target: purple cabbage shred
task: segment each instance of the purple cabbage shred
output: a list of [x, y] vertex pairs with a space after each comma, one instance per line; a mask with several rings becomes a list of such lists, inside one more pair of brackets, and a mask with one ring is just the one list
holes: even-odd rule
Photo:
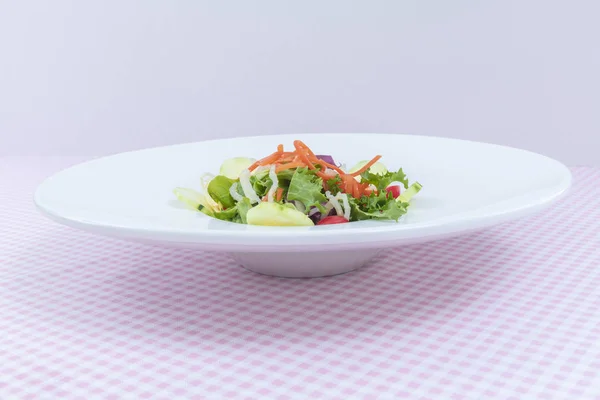
[[328, 155], [316, 155], [317, 158], [322, 160], [332, 165], [337, 165], [334, 160], [332, 156]]

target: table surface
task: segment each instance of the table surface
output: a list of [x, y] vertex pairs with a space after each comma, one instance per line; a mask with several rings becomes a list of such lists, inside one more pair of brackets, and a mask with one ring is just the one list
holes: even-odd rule
[[154, 247], [95, 236], [55, 224], [38, 215], [32, 204], [32, 192], [45, 176], [79, 160], [55, 158], [1, 158], [0, 167], [0, 399], [76, 398], [321, 399], [584, 399], [600, 397], [600, 169], [574, 168], [574, 187], [571, 194], [547, 212], [472, 235], [389, 250], [368, 266], [348, 274], [329, 278], [292, 280], [262, 276], [242, 269], [220, 254]]

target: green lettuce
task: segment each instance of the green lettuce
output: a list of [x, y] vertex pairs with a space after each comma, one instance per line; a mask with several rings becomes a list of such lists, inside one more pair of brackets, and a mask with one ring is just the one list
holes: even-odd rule
[[213, 215], [215, 218], [226, 221], [235, 221], [239, 214], [238, 215], [238, 210], [237, 206], [221, 211], [215, 211]]
[[[264, 197], [267, 193], [271, 187], [273, 183], [269, 175], [269, 171], [264, 171], [250, 177], [250, 181], [253, 188], [259, 197]], [[294, 169], [289, 169], [277, 173], [278, 186], [284, 190], [284, 199], [289, 187], [295, 171]]]
[[260, 199], [265, 196], [272, 185], [272, 181], [269, 176], [267, 171], [266, 173], [261, 173], [250, 177], [250, 182], [254, 190]]
[[306, 208], [307, 214], [312, 206], [316, 206], [322, 208], [321, 203], [327, 201], [326, 196], [322, 193], [323, 187], [322, 179], [307, 168], [298, 168], [295, 171], [290, 182], [287, 195], [287, 200], [295, 200], [301, 202]]
[[252, 207], [252, 206], [249, 199], [245, 197], [237, 203], [237, 211], [241, 221], [241, 223], [247, 224], [247, 219], [246, 217], [248, 212]]
[[340, 186], [342, 183], [342, 181], [339, 175], [335, 175], [335, 177], [331, 178], [326, 181], [327, 185], [328, 188], [332, 195], [337, 195], [341, 190], [340, 191]]
[[351, 220], [384, 219], [386, 219], [398, 221], [399, 218], [407, 212], [408, 203], [395, 200], [391, 194], [384, 191], [382, 191], [377, 194], [373, 193], [369, 196], [363, 196], [359, 199], [349, 198], [351, 209]]
[[284, 170], [277, 173], [277, 176], [279, 184], [278, 186], [284, 189], [288, 188], [294, 175], [295, 171], [294, 169], [286, 169], [288, 170]]
[[235, 201], [230, 194], [230, 189], [233, 184], [236, 180], [230, 179], [222, 175], [218, 175], [210, 181], [207, 189], [208, 193], [215, 201], [219, 203], [225, 208], [230, 208], [235, 206]]
[[378, 191], [383, 191], [393, 182], [401, 182], [405, 188], [408, 188], [408, 180], [401, 167], [398, 171], [394, 172], [389, 172], [382, 174], [375, 174], [370, 172], [370, 169], [366, 171], [361, 174], [361, 183], [367, 183], [372, 184], [376, 187]]

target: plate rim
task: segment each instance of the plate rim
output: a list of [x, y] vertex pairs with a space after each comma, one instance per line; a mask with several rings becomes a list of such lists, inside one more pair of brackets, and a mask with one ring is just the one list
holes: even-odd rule
[[[33, 198], [36, 208], [45, 216], [55, 221], [68, 226], [105, 235], [143, 241], [169, 243], [192, 244], [197, 246], [217, 248], [235, 246], [249, 252], [249, 248], [258, 251], [268, 248], [293, 249], [348, 245], [369, 248], [376, 244], [386, 247], [392, 244], [399, 244], [418, 241], [427, 241], [450, 235], [454, 236], [470, 230], [470, 226], [475, 226], [474, 230], [481, 229], [536, 213], [548, 207], [568, 193], [572, 185], [572, 173], [564, 164], [550, 157], [528, 150], [497, 144], [468, 140], [435, 136], [381, 133], [297, 133], [293, 134], [259, 135], [213, 139], [145, 148], [117, 153], [84, 161], [63, 169], [46, 178], [36, 189]], [[240, 139], [250, 140], [258, 138], [274, 137], [284, 140], [300, 135], [305, 137], [314, 135], [401, 136], [414, 138], [468, 143], [502, 148], [522, 152], [547, 159], [560, 167], [562, 173], [560, 185], [550, 194], [524, 206], [512, 207], [478, 216], [474, 214], [479, 208], [433, 220], [425, 223], [412, 224], [407, 229], [393, 222], [381, 222], [363, 221], [357, 223], [319, 227], [259, 227], [240, 225], [241, 229], [234, 230], [214, 229], [189, 230], [173, 229], [151, 229], [140, 227], [122, 226], [91, 221], [59, 213], [43, 204], [40, 198], [45, 185], [56, 176], [68, 170], [106, 159], [159, 149], [169, 149], [212, 142], [222, 142]], [[356, 238], [366, 234], [373, 236], [360, 240]], [[218, 221], [229, 226], [234, 223]], [[272, 243], [267, 243], [271, 239], [278, 239]], [[523, 196], [530, 197], [532, 191]], [[391, 235], [388, 241], [384, 235]], [[304, 242], [300, 244], [294, 244], [299, 240]], [[246, 244], [242, 239], [250, 239]]]

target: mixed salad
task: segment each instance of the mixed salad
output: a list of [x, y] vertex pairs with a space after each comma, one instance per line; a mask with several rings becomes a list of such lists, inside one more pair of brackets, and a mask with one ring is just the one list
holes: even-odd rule
[[202, 188], [198, 191], [185, 188], [176, 188], [174, 192], [178, 199], [192, 208], [217, 219], [244, 224], [270, 226], [309, 226], [345, 223], [369, 219], [396, 220], [406, 213], [411, 198], [423, 188], [417, 181], [411, 185], [402, 170], [390, 171], [379, 161], [382, 156], [377, 156], [368, 161], [363, 161], [347, 171], [343, 165], [336, 164], [330, 155], [316, 155], [303, 141], [295, 140], [293, 151], [286, 151], [283, 145], [279, 145], [274, 153], [260, 160], [241, 157], [226, 160], [221, 166], [219, 175], [205, 174], [201, 179]]

